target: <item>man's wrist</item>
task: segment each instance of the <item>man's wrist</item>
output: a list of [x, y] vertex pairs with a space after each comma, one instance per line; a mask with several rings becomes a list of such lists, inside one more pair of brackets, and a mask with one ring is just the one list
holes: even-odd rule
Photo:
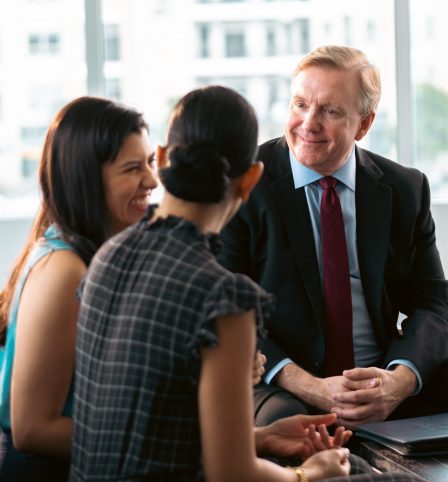
[[417, 382], [414, 390], [411, 394], [411, 396], [416, 395], [420, 393], [423, 387], [423, 381], [420, 373], [417, 367], [413, 362], [408, 359], [403, 359], [395, 359], [389, 362], [386, 369], [390, 371], [395, 370], [396, 367], [401, 365], [407, 367], [412, 370], [415, 375], [417, 379]]
[[317, 406], [318, 395], [321, 391], [321, 386], [322, 380], [312, 375], [294, 363], [290, 363], [282, 368], [276, 376], [273, 381], [276, 385], [292, 394], [308, 404]]
[[404, 388], [404, 392], [405, 398], [413, 394], [418, 384], [418, 380], [416, 375], [412, 369], [405, 365], [396, 365], [392, 371]]
[[276, 376], [285, 366], [289, 364], [293, 364], [292, 360], [288, 358], [285, 358], [280, 361], [274, 365], [271, 369], [266, 372], [263, 378], [264, 382], [268, 385], [272, 383], [274, 380]]

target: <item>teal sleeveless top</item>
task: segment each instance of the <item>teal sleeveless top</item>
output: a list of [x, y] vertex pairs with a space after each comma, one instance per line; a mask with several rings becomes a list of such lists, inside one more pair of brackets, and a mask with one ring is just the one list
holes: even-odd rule
[[[10, 411], [11, 379], [14, 356], [16, 331], [17, 317], [20, 300], [24, 285], [31, 270], [37, 262], [45, 256], [57, 250], [73, 250], [73, 247], [63, 240], [58, 229], [55, 225], [51, 225], [40, 239], [35, 244], [23, 269], [16, 287], [9, 314], [5, 346], [0, 348], [0, 427], [6, 428], [10, 428]], [[73, 379], [62, 415], [71, 417], [72, 413], [73, 399]]]

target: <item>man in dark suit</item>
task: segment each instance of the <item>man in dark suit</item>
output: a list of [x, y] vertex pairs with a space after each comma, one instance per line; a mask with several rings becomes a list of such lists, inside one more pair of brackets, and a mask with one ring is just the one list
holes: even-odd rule
[[[448, 349], [448, 290], [435, 241], [435, 228], [430, 209], [430, 194], [427, 179], [421, 172], [403, 166], [356, 146], [372, 125], [380, 95], [380, 76], [361, 51], [345, 47], [328, 46], [319, 48], [305, 56], [294, 71], [289, 113], [284, 136], [261, 145], [259, 157], [264, 163], [263, 177], [248, 201], [222, 233], [223, 246], [218, 258], [228, 268], [248, 275], [277, 297], [277, 310], [267, 327], [269, 336], [263, 348], [267, 359], [265, 381], [257, 386], [255, 395], [256, 425], [262, 425], [288, 414], [330, 411], [337, 413], [339, 423], [351, 427], [368, 422], [447, 410], [446, 394]], [[322, 245], [323, 222], [321, 218], [323, 197], [322, 177], [334, 183], [342, 213], [347, 280], [337, 284], [347, 284], [348, 298], [344, 316], [330, 322], [334, 296], [325, 291], [330, 270]], [[337, 244], [327, 237], [326, 246]]]

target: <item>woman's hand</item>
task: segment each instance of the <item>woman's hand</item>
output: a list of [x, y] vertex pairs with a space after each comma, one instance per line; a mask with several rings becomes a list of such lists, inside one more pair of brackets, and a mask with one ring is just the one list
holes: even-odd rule
[[350, 474], [349, 450], [345, 448], [324, 450], [313, 455], [303, 463], [300, 467], [308, 477], [310, 481], [319, 480], [339, 476], [346, 476]]
[[299, 456], [303, 461], [317, 452], [332, 448], [337, 448], [346, 443], [353, 433], [339, 426], [336, 430], [334, 436], [330, 436], [327, 430], [326, 426], [334, 423], [336, 419], [335, 414], [313, 415], [299, 415], [283, 418], [276, 421], [265, 427], [255, 428], [257, 455], [262, 456], [295, 457]]

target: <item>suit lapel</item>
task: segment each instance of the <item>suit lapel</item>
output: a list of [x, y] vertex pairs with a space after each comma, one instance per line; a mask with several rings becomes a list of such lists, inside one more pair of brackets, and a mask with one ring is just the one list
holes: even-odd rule
[[389, 246], [392, 205], [392, 196], [391, 189], [379, 181], [383, 173], [363, 149], [356, 148], [357, 167], [356, 176], [356, 214], [358, 259], [363, 289], [366, 300], [367, 307], [377, 334], [382, 332], [380, 311], [384, 278], [384, 270]]
[[274, 180], [268, 186], [277, 205], [286, 232], [303, 280], [307, 294], [313, 307], [315, 314], [321, 329], [323, 329], [324, 316], [322, 291], [315, 246], [310, 217], [304, 188], [295, 189], [290, 165], [288, 149], [283, 137], [274, 148], [271, 158], [272, 162], [267, 167]]
[[[384, 174], [365, 151], [356, 147], [357, 170], [356, 175], [356, 214], [358, 259], [364, 293], [368, 310], [377, 334], [383, 332], [380, 309], [381, 305], [384, 271], [389, 245], [392, 204], [392, 194], [390, 188], [379, 181]], [[273, 149], [271, 158], [265, 163], [272, 180], [269, 184], [269, 189], [276, 203], [303, 280], [308, 297], [312, 305], [322, 333], [324, 331], [324, 315], [322, 289], [310, 217], [304, 188], [295, 189], [289, 161], [289, 151], [283, 137]]]

